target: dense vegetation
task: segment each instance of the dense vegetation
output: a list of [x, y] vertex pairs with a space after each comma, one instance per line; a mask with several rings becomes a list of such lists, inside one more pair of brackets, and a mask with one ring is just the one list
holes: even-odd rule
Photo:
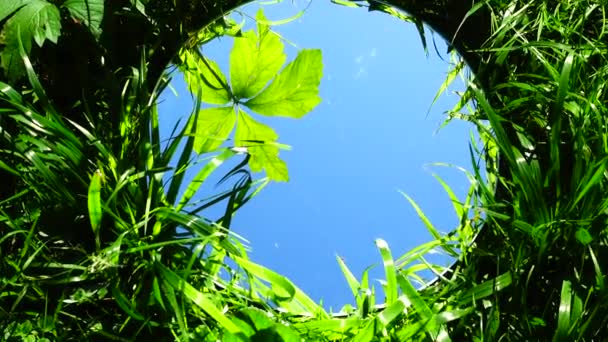
[[[463, 58], [448, 77], [447, 84], [459, 74], [466, 60], [472, 71], [467, 90], [450, 115], [477, 125], [485, 145], [472, 146], [471, 190], [465, 200], [456, 199], [446, 185], [461, 225], [447, 236], [440, 234], [411, 200], [435, 240], [395, 258], [384, 240], [376, 241], [386, 273], [381, 287], [385, 303], [374, 303], [375, 291], [366, 273], [358, 279], [338, 260], [358, 305], [329, 314], [287, 279], [249, 260], [242, 240], [230, 231], [232, 217], [271, 180], [287, 180], [287, 166], [278, 158], [281, 147], [272, 128], [259, 124], [246, 109], [263, 115], [301, 117], [317, 105], [322, 68], [319, 50], [303, 50], [287, 65], [282, 44], [260, 11], [256, 30], [247, 32], [224, 15], [241, 1], [95, 0], [2, 0], [0, 12], [0, 339], [11, 341], [153, 340], [262, 341], [557, 340], [602, 340], [608, 337], [606, 287], [608, 146], [605, 80], [608, 76], [605, 3], [592, 0], [535, 1], [389, 1], [412, 15], [407, 15], [381, 2], [335, 1], [343, 5], [380, 10], [421, 26], [423, 21], [443, 35]], [[197, 104], [185, 123], [178, 125], [168, 141], [160, 139], [157, 97], [168, 84], [170, 64], [184, 74]], [[230, 58], [229, 76], [200, 52], [201, 45], [224, 34], [237, 37]], [[243, 161], [222, 178], [232, 189], [193, 200], [202, 183], [227, 160], [235, 158]], [[448, 271], [427, 263], [423, 255], [436, 248], [459, 259]], [[439, 279], [416, 291], [417, 272], [431, 268]], [[221, 206], [226, 214], [212, 221], [198, 214], [212, 206]], [[480, 170], [476, 149], [482, 153], [487, 170]], [[186, 169], [197, 175], [186, 184]], [[201, 110], [202, 101], [216, 106]]]

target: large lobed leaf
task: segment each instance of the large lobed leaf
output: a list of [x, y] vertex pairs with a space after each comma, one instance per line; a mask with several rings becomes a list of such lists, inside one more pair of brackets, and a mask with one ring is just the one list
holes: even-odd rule
[[43, 0], [31, 0], [27, 2], [13, 0], [0, 9], [0, 20], [8, 15], [18, 8], [19, 10], [11, 17], [7, 21], [0, 35], [4, 37], [4, 47], [0, 53], [1, 65], [10, 80], [15, 80], [24, 74], [24, 68], [19, 51], [19, 41], [18, 37], [20, 36], [26, 54], [30, 52], [32, 47], [32, 40], [34, 40], [38, 46], [42, 46], [47, 39], [56, 44], [60, 35], [61, 29], [61, 21], [59, 9], [53, 4]]
[[265, 169], [269, 178], [276, 181], [285, 181], [289, 180], [287, 167], [284, 161], [278, 157], [279, 149], [275, 143], [278, 138], [277, 133], [271, 128], [255, 120], [239, 108], [238, 117], [238, 123], [235, 136], [237, 146], [246, 147], [251, 157], [249, 164], [253, 172], [259, 172]]
[[90, 31], [97, 40], [101, 36], [101, 24], [104, 12], [104, 4], [105, 0], [68, 0], [61, 6], [69, 10], [73, 18], [83, 22], [88, 27]]
[[281, 116], [299, 118], [306, 114], [319, 104], [321, 100], [318, 94], [318, 88], [322, 75], [322, 68], [321, 51], [317, 49], [305, 49], [300, 52], [294, 61], [287, 65], [283, 71], [279, 74], [267, 88], [255, 97], [246, 102], [245, 105], [259, 114], [273, 116]]
[[202, 101], [212, 104], [224, 105], [231, 101], [232, 97], [225, 76], [219, 67], [217, 63], [201, 55], [197, 51], [185, 50], [179, 55], [183, 62], [182, 70], [184, 71], [184, 75], [185, 81], [188, 86], [190, 91], [195, 95], [200, 97]]
[[236, 122], [236, 116], [233, 107], [230, 106], [226, 107], [214, 107], [201, 110], [198, 116], [194, 142], [194, 148], [197, 153], [204, 153], [216, 150], [228, 137], [232, 131]]
[[278, 72], [286, 60], [286, 56], [283, 51], [284, 47], [279, 37], [275, 33], [271, 32], [268, 25], [264, 24], [266, 20], [261, 9], [257, 14], [258, 24], [258, 33], [257, 35], [252, 31], [245, 32], [242, 37], [236, 38], [230, 57], [230, 75], [233, 94], [238, 98], [251, 98], [261, 91], [266, 85]]

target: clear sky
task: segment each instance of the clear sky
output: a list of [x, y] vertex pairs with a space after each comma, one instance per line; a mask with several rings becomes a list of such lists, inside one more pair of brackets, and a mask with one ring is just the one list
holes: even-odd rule
[[[303, 16], [293, 22], [272, 28], [300, 48], [320, 48], [323, 54], [324, 72], [320, 87], [322, 102], [316, 109], [300, 120], [254, 116], [275, 129], [280, 136], [279, 141], [293, 147], [292, 151], [282, 151], [281, 155], [289, 167], [290, 179], [289, 183], [272, 183], [235, 215], [232, 228], [250, 241], [252, 259], [288, 277], [313, 298], [337, 310], [344, 304], [354, 301], [335, 258], [340, 255], [358, 278], [367, 266], [376, 265], [369, 279], [383, 279], [380, 254], [374, 244], [376, 238], [386, 239], [395, 258], [432, 238], [398, 189], [413, 197], [440, 231], [448, 232], [457, 225], [457, 218], [447, 195], [431, 173], [438, 173], [463, 199], [469, 186], [467, 179], [459, 170], [429, 165], [436, 162], [449, 163], [470, 169], [468, 146], [471, 125], [455, 121], [437, 132], [445, 117], [444, 112], [454, 106], [459, 98], [450, 92], [439, 99], [427, 116], [427, 112], [437, 91], [445, 78], [448, 67], [445, 42], [437, 35], [433, 36], [444, 61], [434, 51], [432, 37], [428, 32], [429, 56], [425, 55], [415, 26], [385, 14], [335, 5], [326, 0], [312, 2]], [[161, 106], [161, 125], [167, 135], [177, 119], [189, 113], [193, 105], [182, 79], [176, 76], [173, 85], [179, 96], [166, 91]], [[224, 38], [204, 46], [204, 54], [219, 63], [224, 73], [228, 75], [228, 62], [232, 39]], [[291, 17], [307, 5], [302, 0], [263, 7], [269, 20], [278, 20]], [[289, 62], [296, 56], [298, 48], [285, 44]], [[243, 10], [253, 17], [260, 5], [252, 3]], [[447, 265], [448, 259], [439, 257], [431, 260]], [[208, 186], [207, 195], [214, 193], [214, 186]], [[380, 283], [374, 281], [377, 292], [381, 292]]]

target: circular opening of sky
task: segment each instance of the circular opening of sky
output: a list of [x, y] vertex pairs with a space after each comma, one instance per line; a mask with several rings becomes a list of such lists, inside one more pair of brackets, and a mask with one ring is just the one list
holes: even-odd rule
[[[446, 118], [444, 112], [452, 108], [460, 98], [448, 91], [431, 106], [434, 97], [446, 77], [449, 59], [445, 42], [438, 35], [433, 36], [440, 56], [435, 53], [430, 39], [430, 54], [425, 54], [416, 27], [385, 14], [338, 6], [327, 1], [308, 4], [285, 2], [263, 8], [269, 20], [287, 19], [307, 7], [304, 15], [287, 24], [273, 27], [286, 40], [287, 62], [294, 59], [299, 48], [317, 48], [322, 50], [324, 68], [320, 88], [321, 104], [302, 119], [255, 117], [277, 130], [280, 142], [293, 146], [292, 151], [281, 151], [281, 157], [288, 165], [290, 177], [289, 183], [272, 183], [237, 213], [231, 227], [251, 243], [251, 259], [288, 277], [314, 299], [334, 308], [354, 302], [336, 259], [338, 254], [358, 277], [369, 266], [376, 266], [370, 272], [370, 279], [382, 278], [381, 258], [373, 240], [380, 237], [388, 242], [395, 258], [432, 238], [401, 191], [412, 197], [439, 231], [446, 233], [458, 226], [459, 220], [443, 187], [432, 175], [436, 173], [449, 185], [460, 199], [464, 199], [470, 185], [464, 174], [457, 169], [432, 165], [439, 162], [470, 168], [469, 143], [473, 126], [457, 120], [438, 130]], [[190, 113], [193, 103], [182, 78], [175, 75], [172, 85], [178, 96], [168, 89], [163, 95], [160, 107], [164, 136], [168, 137], [177, 120]], [[223, 37], [203, 46], [203, 53], [227, 71], [232, 39]], [[260, 5], [254, 3], [239, 9], [241, 14], [234, 14], [238, 22], [247, 17], [246, 29], [253, 28], [255, 14]], [[428, 260], [446, 266], [454, 260], [438, 254]], [[222, 212], [202, 212], [207, 218]], [[213, 193], [213, 183], [208, 188]]]

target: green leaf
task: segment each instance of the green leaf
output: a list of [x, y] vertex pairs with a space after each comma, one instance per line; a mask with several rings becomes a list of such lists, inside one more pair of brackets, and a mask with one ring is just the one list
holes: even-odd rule
[[188, 86], [191, 93], [200, 96], [202, 101], [212, 104], [225, 105], [232, 99], [227, 83], [226, 78], [220, 69], [217, 63], [203, 56], [197, 51], [186, 50], [181, 53], [180, 57], [183, 63], [181, 67], [184, 73], [184, 77], [185, 81]]
[[201, 110], [199, 112], [195, 134], [194, 148], [197, 153], [204, 153], [216, 150], [228, 137], [234, 127], [236, 120], [236, 116], [233, 107], [215, 107]]
[[89, 187], [88, 192], [88, 208], [90, 221], [93, 232], [95, 236], [97, 248], [100, 248], [99, 232], [101, 224], [102, 218], [101, 195], [100, 197], [101, 189], [102, 176], [99, 170], [93, 174]]
[[27, 55], [31, 50], [33, 39], [41, 47], [47, 39], [56, 44], [61, 30], [60, 12], [58, 8], [51, 3], [41, 0], [32, 0], [25, 5], [21, 7], [6, 23], [1, 33], [5, 38], [5, 45], [0, 54], [1, 66], [5, 70], [8, 77], [11, 81], [18, 79], [23, 73], [23, 63], [19, 51], [19, 43], [18, 35], [20, 35], [24, 49]]
[[[296, 288], [287, 278], [269, 269], [245, 259], [239, 257], [235, 257], [236, 263], [254, 275], [270, 283], [275, 299], [279, 301], [292, 301], [296, 293]], [[260, 329], [259, 323], [256, 323], [256, 328]]]
[[0, 7], [0, 21], [4, 20], [7, 17], [26, 4], [31, 0], [3, 0], [3, 4]]
[[261, 8], [256, 17], [258, 24], [258, 32], [257, 36], [251, 31], [245, 32], [241, 38], [235, 38], [234, 46], [230, 55], [230, 75], [233, 94], [238, 98], [250, 98], [258, 94], [277, 73], [285, 62], [286, 56], [283, 51], [284, 47], [278, 36], [269, 30], [269, 26], [263, 23], [266, 19]]
[[576, 239], [583, 245], [587, 245], [593, 241], [593, 238], [587, 229], [583, 228], [579, 228], [576, 232], [575, 235]]
[[306, 114], [319, 104], [321, 100], [318, 94], [318, 87], [320, 83], [323, 68], [321, 51], [317, 49], [308, 49], [300, 52], [294, 61], [288, 64], [282, 72], [273, 81], [270, 85], [259, 94], [245, 103], [246, 106], [259, 114], [273, 116], [281, 116], [299, 118]]
[[381, 254], [384, 266], [385, 271], [386, 283], [385, 287], [386, 299], [386, 304], [389, 305], [393, 304], [397, 300], [398, 294], [396, 275], [396, 271], [393, 257], [388, 245], [385, 240], [381, 239], [376, 239], [375, 243]]
[[72, 17], [83, 22], [89, 29], [95, 38], [99, 39], [101, 32], [101, 24], [104, 13], [104, 0], [68, 0], [61, 6], [69, 10]]
[[165, 282], [199, 307], [224, 328], [231, 333], [237, 335], [241, 335], [241, 329], [236, 325], [223, 313], [221, 308], [216, 306], [211, 295], [201, 292], [181, 277], [160, 263], [156, 263], [156, 268], [159, 274]]
[[249, 163], [250, 167], [253, 172], [260, 172], [265, 169], [269, 178], [276, 181], [287, 181], [289, 178], [286, 163], [278, 158], [279, 149], [274, 143], [279, 138], [274, 130], [268, 126], [256, 121], [245, 112], [239, 109], [238, 116], [238, 122], [235, 134], [236, 145], [240, 147], [246, 147], [251, 157]]

